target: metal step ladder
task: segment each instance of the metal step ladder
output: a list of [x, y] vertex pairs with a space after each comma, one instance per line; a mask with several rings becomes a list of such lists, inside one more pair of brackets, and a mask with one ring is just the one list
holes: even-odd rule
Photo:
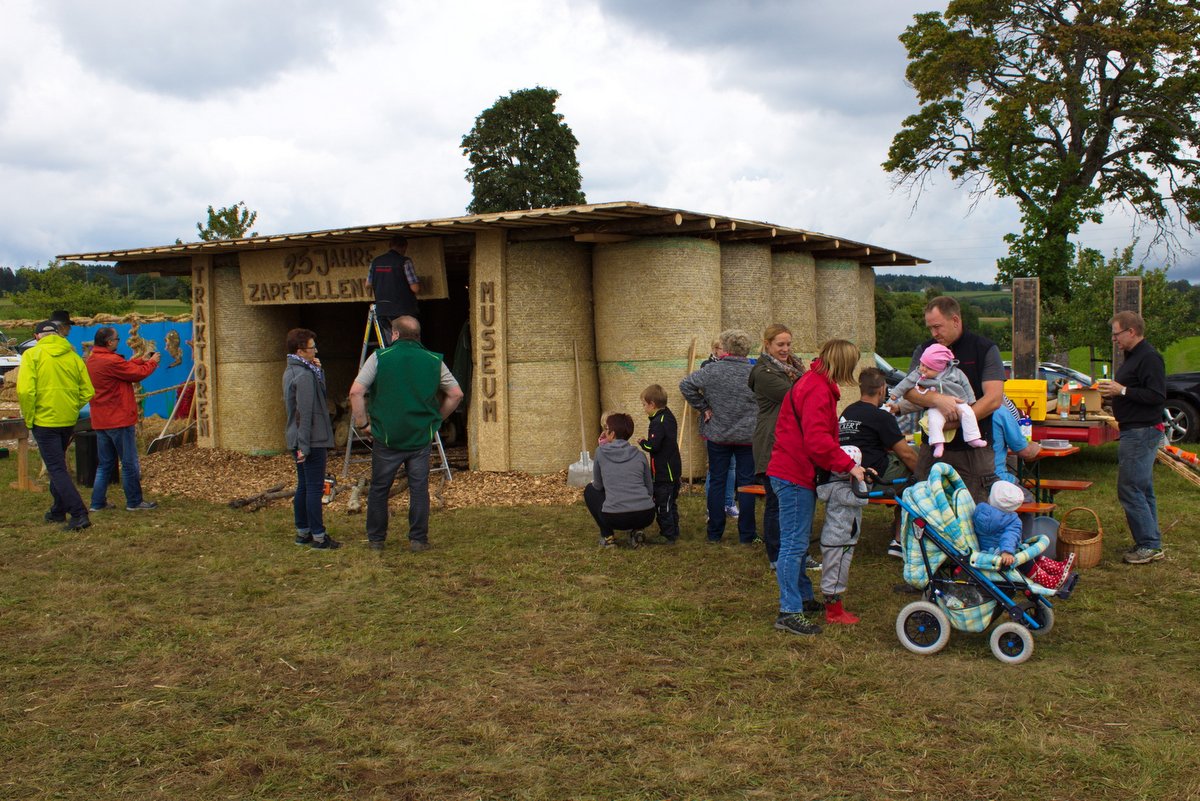
[[[360, 370], [372, 351], [385, 345], [378, 319], [375, 304], [371, 304], [368, 311], [358, 366]], [[373, 448], [373, 440], [359, 433], [351, 415], [341, 475], [343, 480], [348, 479], [351, 463], [370, 462], [370, 456], [353, 457], [352, 452], [356, 442], [362, 443], [370, 452]], [[452, 473], [439, 432], [435, 432], [433, 439], [438, 458], [436, 465], [431, 463], [430, 474], [441, 473], [445, 476], [443, 485], [452, 482]], [[437, 493], [438, 500], [442, 501], [442, 492], [440, 488]]]

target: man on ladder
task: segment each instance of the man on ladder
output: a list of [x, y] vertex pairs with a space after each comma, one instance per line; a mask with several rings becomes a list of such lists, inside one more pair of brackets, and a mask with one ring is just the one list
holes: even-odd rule
[[428, 550], [429, 491], [428, 483], [431, 446], [436, 440], [441, 451], [438, 430], [442, 421], [457, 408], [463, 397], [462, 390], [438, 354], [426, 350], [420, 343], [420, 324], [413, 316], [398, 316], [391, 323], [392, 345], [369, 354], [349, 390], [353, 428], [373, 436], [372, 471], [366, 519], [368, 547], [382, 551], [388, 530], [388, 496], [398, 470], [404, 465], [409, 483], [409, 549], [415, 552]]

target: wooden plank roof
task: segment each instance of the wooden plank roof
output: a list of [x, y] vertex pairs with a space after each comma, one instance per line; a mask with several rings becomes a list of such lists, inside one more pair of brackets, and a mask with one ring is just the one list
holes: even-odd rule
[[63, 261], [119, 261], [125, 267], [137, 272], [137, 262], [163, 262], [193, 255], [216, 254], [306, 246], [358, 244], [385, 240], [398, 233], [411, 238], [426, 236], [448, 237], [497, 228], [508, 229], [510, 242], [572, 237], [580, 241], [614, 241], [631, 237], [677, 235], [702, 237], [724, 241], [752, 242], [771, 245], [773, 249], [811, 251], [823, 258], [851, 258], [870, 266], [907, 266], [928, 263], [927, 259], [878, 246], [811, 231], [761, 222], [660, 207], [629, 201], [614, 202], [389, 223], [227, 240], [204, 241], [118, 250], [59, 255]]

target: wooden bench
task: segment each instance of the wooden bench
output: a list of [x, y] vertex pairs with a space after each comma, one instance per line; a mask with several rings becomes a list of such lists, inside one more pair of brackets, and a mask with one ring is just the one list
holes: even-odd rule
[[1053, 503], [1056, 493], [1063, 491], [1085, 491], [1093, 485], [1093, 481], [1079, 480], [1053, 479], [1043, 479], [1039, 480], [1027, 479], [1023, 481], [1023, 485], [1034, 493], [1035, 497]]
[[766, 494], [765, 486], [760, 484], [754, 484], [738, 487], [737, 490], [738, 493], [755, 495], [760, 496], [765, 496]]

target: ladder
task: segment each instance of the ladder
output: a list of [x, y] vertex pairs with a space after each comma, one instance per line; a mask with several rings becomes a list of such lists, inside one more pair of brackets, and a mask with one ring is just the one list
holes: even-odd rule
[[[380, 347], [384, 341], [378, 319], [375, 304], [371, 304], [368, 311], [358, 366], [360, 371], [371, 351]], [[355, 442], [361, 442], [369, 451], [373, 449], [373, 440], [362, 435], [357, 429], [351, 415], [341, 477], [348, 480], [351, 462], [369, 461], [371, 457], [351, 457]], [[452, 473], [439, 432], [434, 431], [433, 440], [438, 457], [437, 467], [431, 464], [431, 473], [443, 473], [445, 483], [452, 482]], [[439, 501], [443, 498], [440, 488], [437, 494]]]

